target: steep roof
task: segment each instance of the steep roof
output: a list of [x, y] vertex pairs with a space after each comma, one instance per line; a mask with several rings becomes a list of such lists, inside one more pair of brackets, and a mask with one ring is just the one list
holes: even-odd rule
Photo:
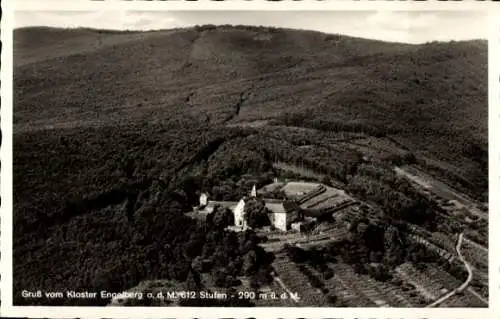
[[294, 211], [299, 209], [299, 208], [298, 204], [293, 201], [285, 201], [283, 204], [284, 209], [287, 213], [288, 212]]
[[212, 206], [219, 205], [224, 208], [230, 208], [237, 205], [238, 203], [239, 202], [227, 201], [209, 201], [207, 205], [208, 206]]
[[278, 214], [279, 213], [281, 214], [286, 213], [283, 203], [278, 203], [266, 202], [265, 205], [265, 207], [269, 209], [272, 213]]
[[298, 209], [298, 205], [294, 202], [293, 201], [275, 202], [274, 201], [268, 202], [266, 200], [265, 206], [271, 211], [276, 214], [279, 213], [283, 214], [292, 212], [297, 210]]

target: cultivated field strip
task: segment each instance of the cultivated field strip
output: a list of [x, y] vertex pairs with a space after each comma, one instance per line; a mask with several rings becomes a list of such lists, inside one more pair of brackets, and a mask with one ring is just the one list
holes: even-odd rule
[[423, 172], [418, 168], [414, 166], [407, 166], [395, 168], [396, 173], [404, 175], [404, 176], [429, 192], [431, 196], [435, 198], [435, 200], [443, 199], [448, 200], [454, 200], [467, 207], [468, 212], [480, 218], [488, 219], [488, 214], [476, 208], [477, 203], [466, 195], [457, 191], [440, 181]]
[[311, 208], [316, 206], [330, 199], [334, 199], [334, 198], [339, 196], [339, 194], [332, 194], [334, 195], [327, 193], [323, 193], [316, 196], [307, 201], [307, 203], [304, 203], [306, 208]]
[[372, 278], [367, 276], [366, 280], [373, 283], [378, 286], [382, 294], [386, 296], [389, 300], [389, 305], [397, 307], [411, 307], [413, 306], [411, 301], [416, 298], [411, 297], [409, 294], [404, 291], [399, 287], [387, 282], [377, 282]]
[[386, 282], [380, 282], [375, 280], [367, 275], [356, 274], [351, 266], [344, 264], [330, 264], [335, 271], [335, 281], [338, 281], [349, 287], [349, 290], [357, 292], [357, 294], [363, 297], [362, 299], [369, 302], [365, 306], [400, 307], [411, 307], [413, 298], [399, 287]]
[[465, 237], [464, 238], [464, 243], [466, 243], [473, 246], [473, 247], [478, 249], [482, 251], [485, 255], [484, 254], [485, 258], [488, 258], [488, 248], [481, 245]]
[[323, 293], [317, 289], [311, 286], [308, 279], [298, 268], [296, 264], [292, 262], [284, 255], [278, 255], [273, 265], [277, 275], [292, 293], [298, 293], [300, 298], [299, 303], [300, 306], [323, 306], [327, 304], [327, 300]]
[[467, 288], [468, 293], [469, 292], [478, 299], [484, 304], [486, 305], [490, 302], [488, 301], [489, 295], [489, 290], [487, 285], [481, 289], [477, 289], [470, 287]]
[[410, 234], [409, 233], [408, 238], [413, 241], [424, 245], [425, 246], [429, 249], [434, 251], [444, 258], [450, 262], [456, 257], [451, 253], [446, 250], [441, 248], [428, 240], [422, 237], [417, 235]]
[[348, 233], [347, 229], [334, 227], [317, 234], [311, 235], [306, 235], [299, 233], [269, 233], [271, 234], [264, 233], [260, 234], [267, 236], [267, 242], [259, 244], [266, 249], [280, 250], [285, 243], [291, 244], [308, 245], [317, 245], [321, 243], [334, 241], [338, 241], [344, 239]]
[[447, 272], [437, 267], [429, 265], [424, 272], [426, 276], [428, 276], [434, 282], [442, 286], [448, 290], [452, 290], [458, 287], [463, 283], [458, 280]]
[[469, 290], [465, 290], [462, 294], [456, 294], [445, 301], [439, 306], [442, 307], [459, 307], [461, 308], [465, 306], [463, 305], [467, 305], [467, 307], [487, 307], [488, 305], [482, 302], [472, 294]]
[[352, 290], [350, 286], [348, 281], [341, 279], [339, 275], [335, 275], [335, 276], [325, 281], [325, 287], [331, 292], [335, 295], [340, 298], [345, 302], [348, 307], [358, 307], [365, 304], [370, 305], [373, 303], [363, 295]]
[[[302, 193], [307, 193], [312, 191], [318, 187], [318, 183], [297, 182], [288, 182], [282, 189], [288, 197], [293, 197], [298, 196], [295, 194]], [[273, 164], [274, 167], [277, 164]]]
[[327, 188], [323, 185], [318, 185], [318, 187], [312, 191], [309, 192], [297, 199], [297, 203], [300, 204], [302, 204], [310, 200], [315, 197], [320, 195], [326, 192]]
[[302, 248], [303, 249], [310, 249], [316, 247], [323, 247], [331, 243], [338, 242], [342, 240], [347, 236], [348, 232], [346, 231], [339, 230], [326, 238], [308, 241], [304, 241], [296, 242], [296, 245]]
[[347, 208], [358, 203], [357, 201], [351, 199], [347, 199], [343, 201], [342, 202], [333, 204], [329, 203], [325, 203], [325, 207], [323, 207], [319, 209], [322, 213], [326, 213], [327, 212], [331, 214], [335, 213], [336, 212]]
[[[481, 272], [476, 269], [472, 267], [473, 275], [473, 279], [470, 286], [467, 290], [472, 290], [476, 293], [475, 294], [480, 296], [481, 298], [486, 299], [489, 297], [489, 290], [488, 273]], [[477, 284], [480, 283], [479, 285]]]
[[425, 299], [429, 301], [433, 301], [439, 298], [443, 293], [441, 284], [437, 283], [431, 278], [427, 274], [423, 273], [415, 268], [411, 263], [406, 263], [401, 265], [396, 268], [396, 273], [402, 280], [407, 282], [413, 285], [416, 289]]
[[467, 241], [464, 241], [462, 245], [462, 252], [467, 261], [475, 268], [482, 272], [488, 272], [488, 252], [478, 248], [471, 244]]

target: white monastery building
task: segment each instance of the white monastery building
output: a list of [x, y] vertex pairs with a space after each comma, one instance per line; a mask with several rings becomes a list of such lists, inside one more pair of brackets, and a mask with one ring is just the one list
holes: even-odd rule
[[206, 193], [202, 193], [200, 196], [199, 205], [200, 208], [206, 207], [208, 203], [208, 195]]
[[[265, 199], [265, 206], [270, 212], [268, 216], [272, 225], [277, 229], [282, 231], [286, 231], [290, 229], [293, 222], [297, 221], [299, 217], [299, 207], [295, 202], [272, 199]], [[208, 196], [206, 193], [202, 193], [199, 200], [200, 204], [199, 207], [203, 210], [199, 210], [208, 213], [212, 213], [214, 204], [219, 204], [232, 210], [234, 218], [234, 226], [230, 228], [239, 231], [246, 230], [248, 227], [245, 217], [245, 206], [249, 199], [248, 197], [241, 198], [237, 204], [234, 202], [213, 202], [208, 200]], [[256, 198], [257, 196], [256, 186], [254, 185], [250, 193], [250, 198]]]
[[242, 198], [233, 210], [235, 226], [240, 227], [243, 229], [247, 229], [247, 224], [244, 218], [244, 213], [245, 205], [246, 203], [244, 198]]

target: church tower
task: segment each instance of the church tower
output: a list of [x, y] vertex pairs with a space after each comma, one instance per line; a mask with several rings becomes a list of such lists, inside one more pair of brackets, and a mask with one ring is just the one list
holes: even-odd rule
[[208, 195], [206, 193], [202, 193], [200, 196], [199, 203], [199, 207], [202, 208], [206, 207], [208, 203]]
[[256, 186], [254, 183], [250, 196], [254, 198], [257, 196]]

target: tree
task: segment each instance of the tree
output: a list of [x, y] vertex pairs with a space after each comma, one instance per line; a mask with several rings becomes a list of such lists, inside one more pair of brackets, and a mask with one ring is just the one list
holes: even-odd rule
[[300, 248], [295, 246], [291, 246], [287, 244], [285, 244], [284, 248], [288, 256], [293, 262], [298, 263], [302, 263], [308, 260], [308, 255], [306, 251]]
[[250, 251], [244, 256], [242, 270], [244, 275], [249, 275], [255, 272], [257, 264], [257, 257], [255, 251]]
[[218, 229], [223, 229], [230, 225], [234, 225], [234, 216], [230, 209], [223, 207], [219, 205], [215, 205], [213, 210], [207, 217], [207, 223]]
[[356, 263], [354, 266], [354, 271], [359, 274], [367, 274], [367, 271], [365, 267], [362, 263]]
[[381, 262], [383, 255], [383, 253], [382, 252], [372, 251], [370, 253], [370, 262], [375, 263], [377, 263]]
[[265, 226], [267, 226], [271, 224], [268, 216], [270, 212], [261, 200], [251, 200], [246, 204], [244, 217], [249, 227], [254, 228], [259, 228]]
[[225, 287], [226, 285], [226, 274], [224, 270], [222, 269], [218, 269], [213, 272], [213, 274], [214, 282], [215, 286], [221, 287]]
[[185, 253], [187, 258], [192, 259], [197, 256], [202, 252], [203, 247], [205, 243], [205, 239], [203, 235], [201, 233], [195, 232], [197, 233], [192, 233], [189, 240], [184, 248]]
[[327, 270], [323, 272], [323, 276], [324, 280], [327, 280], [333, 277], [334, 276], [334, 272], [330, 269]]
[[200, 275], [196, 272], [193, 270], [191, 270], [188, 274], [186, 281], [187, 289], [191, 291], [198, 291], [201, 287], [201, 282]]
[[329, 293], [327, 296], [328, 302], [330, 305], [335, 306], [337, 303], [338, 297], [332, 293]]
[[321, 183], [328, 186], [332, 186], [331, 179], [329, 176], [325, 176], [321, 179]]

